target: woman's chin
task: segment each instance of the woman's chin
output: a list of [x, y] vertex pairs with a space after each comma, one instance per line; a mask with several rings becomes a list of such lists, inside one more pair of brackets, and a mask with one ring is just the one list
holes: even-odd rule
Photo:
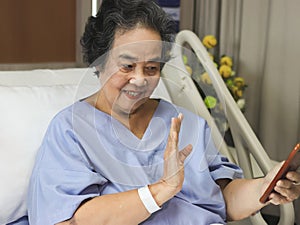
[[146, 101], [145, 99], [142, 99], [133, 104], [124, 105], [123, 103], [123, 105], [119, 105], [119, 107], [115, 107], [114, 112], [121, 115], [125, 115], [129, 116], [130, 115], [135, 114], [140, 111], [143, 107], [143, 106]]

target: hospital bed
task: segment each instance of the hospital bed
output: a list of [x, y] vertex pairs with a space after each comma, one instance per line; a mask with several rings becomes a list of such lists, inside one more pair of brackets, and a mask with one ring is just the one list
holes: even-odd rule
[[[67, 69], [51, 70], [46, 69], [22, 71], [0, 71], [0, 144], [0, 175], [1, 179], [0, 192], [0, 225], [6, 224], [20, 217], [26, 210], [26, 194], [29, 180], [35, 156], [49, 122], [57, 112], [77, 100], [87, 96], [99, 89], [99, 82], [92, 68], [71, 68]], [[177, 36], [176, 40], [177, 44], [172, 53], [175, 57], [163, 67], [161, 82], [154, 94], [174, 103], [187, 108], [196, 113], [206, 118], [212, 129], [212, 136], [220, 151], [243, 168], [246, 178], [264, 175], [272, 166], [272, 162], [268, 156], [241, 112], [232, 98], [205, 49], [195, 34], [189, 31], [181, 31]], [[229, 147], [224, 141], [222, 132], [220, 132], [211, 115], [204, 103], [194, 82], [186, 70], [182, 60], [182, 49], [183, 44], [188, 44], [205, 69], [209, 73], [221, 101], [226, 107], [226, 113], [234, 141], [234, 148]], [[294, 221], [294, 211], [292, 203], [280, 207], [280, 225], [292, 225]], [[266, 224], [259, 213], [245, 221], [237, 222], [233, 224], [246, 224], [261, 225]]]
[[[274, 161], [271, 160], [236, 103], [224, 82], [215, 65], [211, 59], [206, 49], [202, 44], [199, 38], [191, 31], [185, 30], [178, 33], [176, 40], [176, 45], [174, 49], [174, 55], [173, 62], [166, 64], [162, 72], [165, 85], [173, 103], [183, 106], [205, 118], [212, 128], [212, 136], [221, 153], [227, 156], [233, 162], [238, 164], [244, 171], [245, 178], [255, 178], [266, 174], [274, 165]], [[234, 143], [234, 148], [229, 147], [224, 140], [224, 134], [216, 124], [215, 120], [207, 108], [190, 74], [185, 68], [185, 64], [182, 59], [185, 48], [191, 48], [190, 52], [194, 54], [204, 69], [209, 75], [213, 86], [224, 109], [224, 114], [228, 121]], [[280, 205], [280, 219], [278, 224], [283, 225], [293, 225], [295, 219], [293, 204]], [[249, 218], [249, 222], [254, 225], [262, 225], [267, 224], [260, 213]], [[233, 224], [239, 224], [238, 222]]]

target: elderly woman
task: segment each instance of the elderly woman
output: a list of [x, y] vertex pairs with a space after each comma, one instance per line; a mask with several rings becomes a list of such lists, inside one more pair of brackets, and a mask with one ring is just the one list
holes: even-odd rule
[[249, 216], [269, 203], [280, 204], [292, 201], [300, 195], [300, 188], [294, 185], [292, 181], [300, 181], [300, 175], [295, 172], [287, 173], [287, 179], [279, 181], [267, 204], [260, 204], [259, 198], [274, 175], [276, 168], [264, 178], [249, 180], [242, 179], [242, 171], [218, 152], [211, 141], [209, 128], [204, 120], [188, 111], [161, 99], [150, 97], [158, 83], [162, 66], [170, 57], [169, 53], [175, 32], [175, 24], [153, 0], [104, 0], [96, 17], [90, 17], [86, 25], [86, 29], [81, 41], [86, 61], [95, 68], [101, 82], [101, 87], [98, 92], [76, 103], [57, 114], [50, 124], [38, 154], [30, 183], [28, 198], [28, 216], [30, 225], [76, 224], [81, 225], [128, 225], [138, 224], [173, 225], [205, 225], [215, 223], [224, 224], [229, 220], [238, 220]]

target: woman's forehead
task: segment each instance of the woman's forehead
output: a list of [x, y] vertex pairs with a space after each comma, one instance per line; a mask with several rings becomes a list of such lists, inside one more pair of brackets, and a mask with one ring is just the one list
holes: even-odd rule
[[159, 61], [161, 60], [162, 48], [162, 42], [160, 41], [138, 41], [140, 42], [130, 43], [126, 44], [115, 47], [111, 50], [111, 55], [112, 55], [114, 59], [128, 60], [137, 62], [138, 61]]

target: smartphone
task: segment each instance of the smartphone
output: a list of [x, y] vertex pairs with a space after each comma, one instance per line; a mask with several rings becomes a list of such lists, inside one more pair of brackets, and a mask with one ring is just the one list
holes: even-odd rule
[[269, 196], [274, 190], [274, 188], [278, 180], [283, 179], [284, 179], [288, 171], [293, 171], [297, 170], [300, 166], [300, 143], [298, 143], [290, 153], [287, 159], [281, 167], [276, 175], [273, 179], [268, 187], [264, 193], [260, 198], [259, 200], [261, 203], [265, 203], [268, 201], [269, 197]]

